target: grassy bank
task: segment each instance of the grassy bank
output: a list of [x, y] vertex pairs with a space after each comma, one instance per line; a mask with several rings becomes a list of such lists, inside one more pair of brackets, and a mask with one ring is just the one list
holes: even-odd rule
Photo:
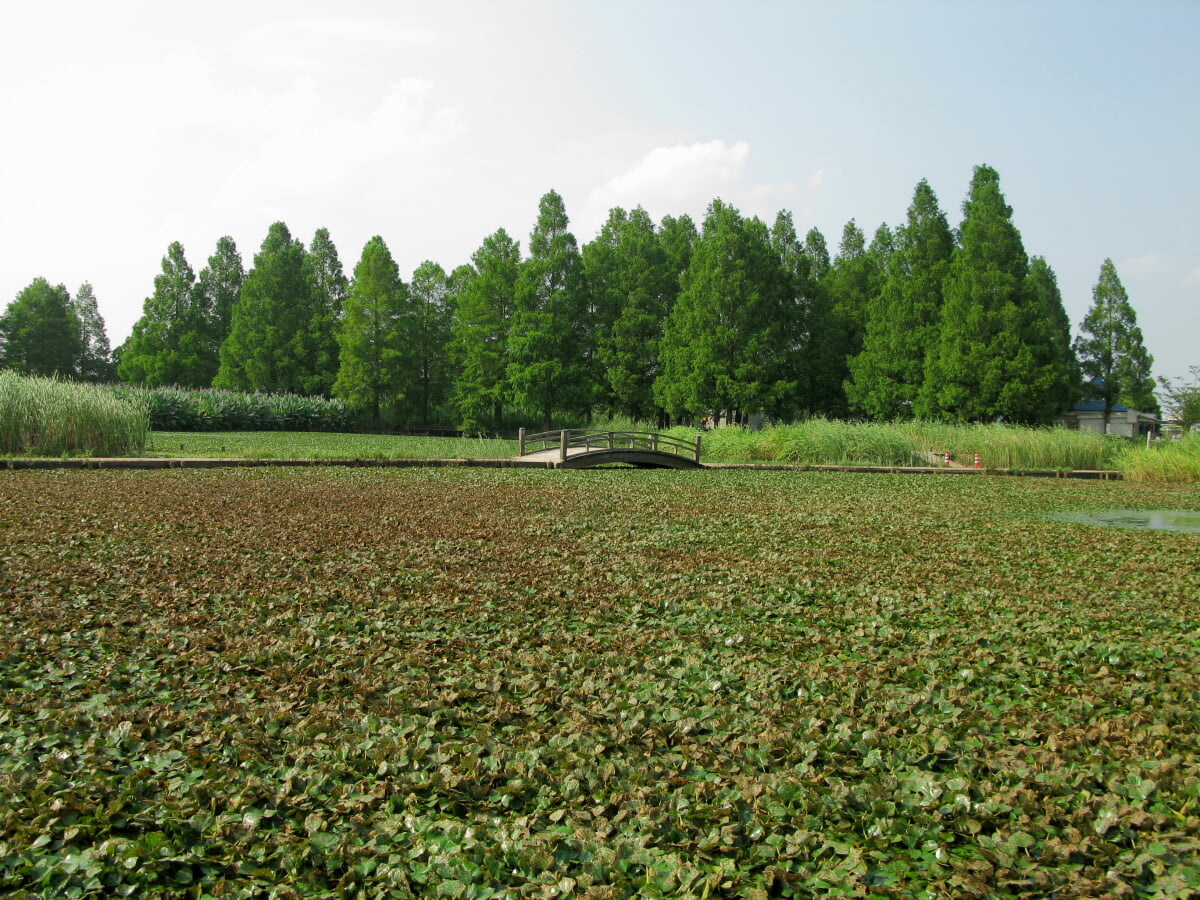
[[110, 456], [137, 455], [143, 451], [149, 432], [149, 417], [145, 404], [134, 399], [121, 399], [106, 388], [49, 378], [22, 376], [10, 371], [0, 371], [0, 453], [9, 455], [78, 456], [97, 455]]
[[1200, 890], [1200, 637], [1196, 535], [1107, 530], [1050, 519], [1052, 513], [1126, 507], [1200, 509], [1198, 488], [1051, 479], [914, 478], [804, 472], [584, 472], [314, 469], [141, 472], [13, 472], [0, 479], [0, 573], [0, 892], [6, 896], [309, 897], [1048, 897], [1192, 897]]

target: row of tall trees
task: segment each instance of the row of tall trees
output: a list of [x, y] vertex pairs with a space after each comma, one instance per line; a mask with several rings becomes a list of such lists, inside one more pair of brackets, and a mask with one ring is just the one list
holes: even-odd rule
[[[1087, 388], [1106, 403], [1155, 409], [1149, 363], [1132, 308], [1110, 260], [1105, 261], [1081, 335], [1074, 343], [1054, 273], [1043, 257], [1028, 257], [993, 168], [975, 168], [958, 231], [952, 230], [929, 183], [918, 183], [904, 224], [878, 227], [870, 240], [851, 219], [832, 258], [818, 229], [798, 237], [790, 213], [780, 212], [771, 226], [715, 199], [698, 229], [687, 215], [654, 223], [643, 209], [613, 209], [596, 239], [579, 248], [561, 198], [554, 190], [542, 197], [526, 255], [503, 228], [486, 237], [470, 261], [449, 273], [426, 260], [406, 283], [382, 237], [371, 238], [348, 279], [327, 230], [319, 230], [307, 248], [280, 222], [272, 225], [248, 272], [231, 238], [223, 237], [197, 277], [177, 242], [169, 247], [142, 316], [118, 353], [117, 375], [124, 381], [341, 396], [373, 421], [409, 425], [442, 423], [498, 430], [517, 412], [548, 425], [557, 414], [583, 419], [597, 412], [650, 421], [762, 412], [783, 419], [809, 415], [1051, 422]], [[39, 280], [26, 291], [52, 294], [81, 323], [99, 319], [79, 304]], [[77, 350], [73, 373], [83, 377], [83, 351]]]

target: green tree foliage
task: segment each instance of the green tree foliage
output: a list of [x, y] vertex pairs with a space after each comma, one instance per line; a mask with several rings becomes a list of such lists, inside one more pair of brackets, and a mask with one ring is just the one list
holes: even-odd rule
[[831, 259], [826, 240], [821, 231], [815, 227], [806, 232], [805, 243], [805, 252], [809, 259], [811, 276], [818, 283], [824, 282], [831, 268]]
[[310, 286], [310, 307], [309, 314], [298, 336], [301, 350], [302, 382], [303, 392], [310, 395], [329, 395], [339, 366], [339, 347], [335, 336], [347, 294], [348, 284], [337, 250], [326, 228], [319, 228], [304, 258], [305, 270]]
[[774, 415], [789, 407], [795, 395], [795, 361], [788, 349], [794, 342], [794, 302], [792, 286], [771, 243], [771, 233], [759, 219], [745, 220], [737, 210], [717, 199], [710, 204], [702, 230], [683, 280], [681, 293], [666, 326], [662, 343], [662, 373], [654, 384], [655, 400], [673, 416], [698, 416], [710, 411], [749, 414], [762, 410]]
[[115, 373], [110, 344], [103, 319], [99, 311], [92, 285], [85, 281], [71, 302], [71, 307], [79, 323], [80, 330], [81, 352], [77, 367], [77, 376], [80, 380], [95, 383], [105, 383], [114, 379]]
[[[628, 213], [616, 207], [597, 238], [584, 247], [582, 257], [599, 336], [597, 352], [597, 374], [605, 380], [610, 411], [619, 412], [636, 421], [661, 420], [662, 412], [654, 402], [652, 387], [659, 370], [658, 356], [663, 324], [679, 290], [678, 261], [669, 255], [647, 212], [639, 207]], [[690, 242], [680, 242], [684, 252], [690, 251]]]
[[223, 236], [218, 241], [215, 250], [198, 276], [197, 285], [205, 315], [208, 321], [207, 335], [212, 361], [212, 373], [208, 381], [215, 377], [219, 363], [220, 346], [228, 336], [231, 328], [232, 310], [238, 298], [245, 275], [242, 259], [234, 241], [230, 236]]
[[332, 389], [334, 396], [344, 399], [355, 410], [369, 415], [372, 423], [379, 425], [385, 411], [393, 411], [405, 401], [407, 391], [413, 387], [411, 376], [413, 349], [409, 332], [410, 307], [407, 289], [400, 278], [398, 269], [383, 238], [375, 235], [365, 245], [354, 273], [354, 280], [344, 303], [344, 312], [336, 336], [340, 351], [338, 373]]
[[954, 236], [928, 182], [923, 179], [916, 187], [906, 223], [895, 231], [894, 250], [888, 257], [883, 286], [867, 303], [862, 351], [850, 361], [851, 380], [845, 386], [851, 409], [856, 413], [883, 420], [912, 417], [914, 404], [923, 382], [927, 352], [936, 344], [942, 304], [942, 288], [954, 247]]
[[868, 305], [880, 291], [887, 258], [892, 240], [890, 231], [885, 224], [876, 232], [876, 240], [868, 251], [864, 234], [852, 218], [844, 227], [838, 254], [822, 283], [828, 294], [833, 323], [828, 336], [832, 351], [826, 364], [822, 403], [825, 413], [840, 417], [848, 413], [844, 385], [850, 376], [850, 362], [862, 349], [866, 325]]
[[516, 402], [539, 415], [545, 428], [550, 428], [552, 414], [560, 409], [577, 413], [589, 411], [592, 397], [585, 366], [585, 353], [591, 330], [586, 315], [586, 299], [581, 256], [574, 237], [568, 229], [569, 222], [561, 196], [552, 190], [541, 198], [538, 218], [530, 237], [530, 256], [519, 267], [516, 302], [509, 338], [506, 376]]
[[1154, 381], [1151, 374], [1152, 358], [1146, 351], [1136, 315], [1111, 259], [1106, 259], [1102, 264], [1098, 280], [1093, 290], [1093, 304], [1081, 324], [1081, 334], [1074, 344], [1085, 382], [1084, 389], [1087, 397], [1104, 402], [1104, 420], [1106, 428], [1113, 406], [1118, 403], [1143, 412], [1158, 413], [1158, 405], [1153, 393]]
[[229, 389], [305, 393], [313, 383], [319, 385], [328, 373], [315, 373], [309, 329], [313, 315], [312, 289], [303, 243], [293, 238], [284, 222], [276, 222], [271, 226], [251, 269], [246, 276], [232, 311], [230, 332], [220, 349], [220, 367], [212, 386]]
[[1012, 211], [1004, 199], [995, 169], [977, 165], [965, 204], [959, 244], [953, 255], [943, 291], [943, 310], [938, 342], [928, 358], [924, 382], [917, 401], [917, 415], [958, 420], [991, 420], [999, 418], [1022, 424], [1047, 424], [1063, 411], [1061, 385], [1043, 307], [1028, 284], [1029, 263], [1019, 233], [1011, 221]]
[[509, 397], [506, 376], [509, 334], [516, 303], [517, 281], [521, 255], [519, 246], [502, 228], [485, 239], [472, 258], [472, 265], [460, 267], [452, 273], [450, 281], [454, 303], [449, 354], [454, 375], [450, 399], [464, 430], [498, 430], [503, 422], [503, 411]]
[[80, 326], [68, 292], [62, 284], [52, 286], [45, 278], [39, 277], [19, 293], [0, 316], [0, 368], [11, 369], [25, 375], [76, 377], [84, 347]]
[[783, 270], [786, 283], [791, 328], [787, 335], [788, 345], [782, 349], [787, 359], [795, 368], [791, 377], [796, 382], [796, 391], [792, 401], [793, 409], [780, 411], [811, 415], [821, 414], [826, 408], [828, 372], [836, 363], [836, 349], [831, 342], [832, 317], [827, 294], [812, 274], [816, 267], [804, 244], [797, 238], [791, 212], [780, 211], [771, 230], [771, 243]]
[[1044, 394], [1047, 409], [1061, 411], [1069, 409], [1077, 401], [1080, 392], [1081, 372], [1071, 339], [1071, 323], [1065, 309], [1054, 271], [1043, 257], [1035, 256], [1031, 261], [1026, 285], [1030, 300], [1039, 311], [1045, 336], [1039, 347], [1038, 363], [1043, 370], [1045, 379]]
[[145, 300], [142, 317], [135, 323], [131, 334], [119, 353], [118, 376], [123, 382], [150, 386], [177, 385], [183, 387], [206, 387], [211, 383], [216, 369], [210, 319], [203, 294], [197, 287], [195, 275], [179, 242], [173, 242], [162, 260], [162, 271], [154, 279], [154, 294]]
[[408, 338], [411, 344], [414, 376], [416, 387], [410, 391], [417, 420], [423, 427], [431, 424], [436, 412], [446, 401], [450, 386], [450, 374], [447, 364], [447, 348], [450, 341], [451, 317], [451, 287], [449, 279], [441, 266], [431, 261], [424, 261], [414, 272], [409, 292], [411, 303], [411, 325]]
[[612, 412], [619, 403], [600, 360], [608, 357], [613, 337], [612, 326], [626, 304], [627, 285], [623, 276], [622, 238], [630, 216], [623, 208], [617, 207], [610, 210], [608, 218], [597, 236], [583, 247], [581, 253], [582, 269], [586, 285], [587, 311], [594, 347], [585, 348], [585, 356], [589, 350], [594, 351], [593, 358], [587, 360], [587, 372], [594, 404]]
[[1160, 384], [1164, 397], [1164, 405], [1167, 415], [1174, 419], [1185, 431], [1200, 423], [1200, 366], [1191, 366], [1190, 371], [1190, 382], [1183, 378], [1169, 379], [1160, 377]]
[[[698, 235], [694, 221], [687, 214], [677, 217], [665, 216], [660, 223], [658, 232], [660, 243], [666, 256], [668, 269], [674, 281], [672, 301], [677, 298], [683, 276], [690, 264], [691, 257]], [[664, 312], [669, 315], [669, 308]]]

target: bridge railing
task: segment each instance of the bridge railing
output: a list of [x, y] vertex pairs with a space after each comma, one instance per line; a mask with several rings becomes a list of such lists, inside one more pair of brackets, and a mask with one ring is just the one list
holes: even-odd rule
[[667, 453], [689, 458], [699, 464], [701, 451], [701, 436], [697, 435], [692, 442], [653, 432], [597, 431], [583, 429], [569, 429], [529, 434], [522, 428], [518, 432], [519, 456], [558, 449], [560, 461], [565, 461], [571, 450], [590, 451], [608, 449], [646, 450]]

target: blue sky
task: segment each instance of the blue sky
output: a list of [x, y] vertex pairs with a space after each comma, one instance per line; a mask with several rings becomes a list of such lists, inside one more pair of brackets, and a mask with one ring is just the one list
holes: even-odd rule
[[1103, 260], [1112, 257], [1135, 308], [1158, 375], [1181, 376], [1200, 361], [1200, 175], [1194, 159], [1200, 136], [1200, 0], [1010, 2], [655, 2], [651, 0], [376, 2], [67, 2], [0, 8], [0, 104], [6, 123], [0, 150], [0, 302], [6, 303], [38, 275], [75, 289], [92, 282], [114, 346], [129, 335], [170, 242], [179, 240], [197, 273], [223, 234], [234, 237], [248, 267], [271, 222], [282, 219], [302, 241], [327, 226], [349, 273], [370, 236], [383, 235], [406, 276], [427, 258], [452, 270], [500, 226], [526, 245], [541, 195], [552, 188], [562, 193], [580, 245], [594, 237], [610, 207], [643, 205], [655, 219], [687, 212], [699, 221], [714, 196], [769, 222], [781, 208], [791, 210], [800, 233], [818, 226], [833, 250], [851, 217], [866, 231], [903, 221], [917, 181], [926, 178], [954, 226], [975, 164], [994, 166], [1029, 254], [1044, 256], [1055, 270], [1073, 323], [1082, 321]]

